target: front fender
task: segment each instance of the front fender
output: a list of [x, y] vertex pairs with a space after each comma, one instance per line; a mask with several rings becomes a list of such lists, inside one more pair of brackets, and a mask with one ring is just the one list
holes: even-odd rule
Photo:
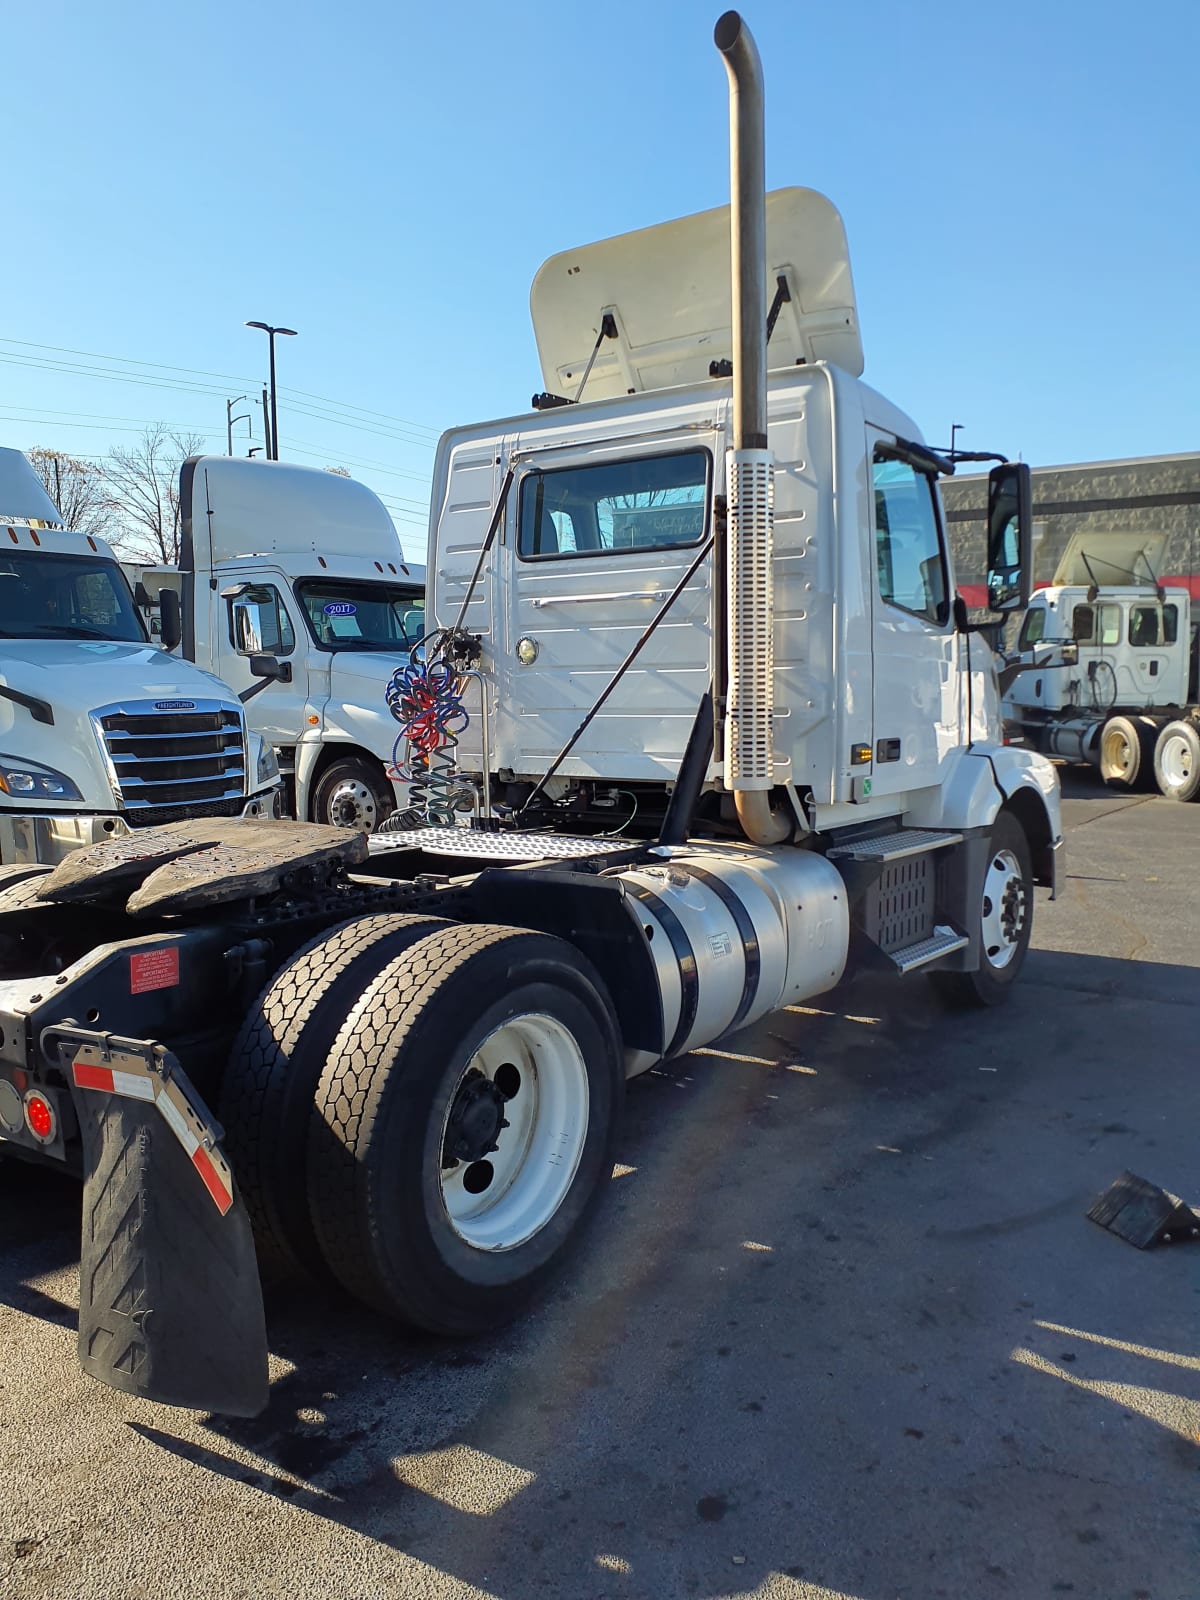
[[1030, 842], [1035, 882], [1056, 892], [1062, 845], [1061, 797], [1057, 769], [1043, 756], [1023, 747], [976, 743], [970, 750], [962, 752], [941, 788], [925, 793], [904, 817], [909, 826], [962, 830], [990, 828], [1002, 806], [1014, 811]]

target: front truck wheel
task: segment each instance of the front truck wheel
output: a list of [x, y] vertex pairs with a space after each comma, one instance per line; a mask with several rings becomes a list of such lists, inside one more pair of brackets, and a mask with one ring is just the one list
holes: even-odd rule
[[1158, 738], [1154, 754], [1154, 773], [1160, 791], [1167, 797], [1184, 802], [1196, 800], [1200, 794], [1200, 733], [1195, 724], [1189, 721], [1177, 720], [1166, 724]]
[[388, 1314], [435, 1333], [466, 1336], [506, 1322], [540, 1288], [573, 1246], [611, 1168], [624, 1082], [622, 1048], [611, 1001], [597, 972], [571, 945], [542, 933], [473, 925], [433, 934], [388, 965], [365, 992], [333, 1044], [317, 1093], [308, 1154], [310, 1214], [328, 1266], [351, 1293]]
[[1119, 791], [1132, 791], [1146, 787], [1152, 775], [1157, 727], [1149, 718], [1114, 716], [1105, 723], [1100, 736], [1100, 771], [1105, 784]]
[[331, 1044], [362, 991], [383, 967], [424, 936], [448, 926], [444, 920], [404, 915], [371, 915], [338, 925], [308, 943], [275, 975], [253, 1004], [235, 1040], [223, 1079], [217, 1115], [227, 1131], [225, 1143], [252, 1223], [261, 1270], [269, 1277], [286, 1277], [297, 1272], [324, 1275], [324, 1263], [309, 1220], [304, 1160], [314, 1096]]
[[979, 895], [980, 964], [975, 972], [938, 972], [929, 974], [935, 990], [950, 1004], [961, 1007], [993, 1006], [1002, 1002], [1021, 971], [1031, 939], [1034, 901], [1031, 851], [1026, 833], [1012, 812], [1002, 809], [994, 822]]
[[311, 805], [312, 821], [323, 825], [350, 828], [371, 834], [395, 808], [394, 792], [381, 767], [360, 757], [354, 756], [335, 761], [322, 772], [314, 787]]

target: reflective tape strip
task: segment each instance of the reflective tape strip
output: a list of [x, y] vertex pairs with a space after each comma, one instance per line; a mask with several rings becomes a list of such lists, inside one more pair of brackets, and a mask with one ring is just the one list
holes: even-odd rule
[[200, 1125], [202, 1121], [177, 1083], [85, 1062], [82, 1055], [72, 1063], [74, 1080], [77, 1087], [153, 1103], [181, 1145], [222, 1215], [226, 1215], [233, 1205], [232, 1177], [227, 1164], [219, 1153], [206, 1150], [199, 1136], [189, 1123], [187, 1113]]
[[77, 1087], [115, 1094], [120, 1096], [152, 1102], [155, 1098], [154, 1084], [150, 1079], [113, 1069], [90, 1065], [76, 1061], [73, 1065], [74, 1080]]
[[233, 1193], [227, 1188], [217, 1167], [203, 1147], [198, 1145], [191, 1158], [192, 1162], [222, 1215], [226, 1215], [233, 1203]]
[[185, 1110], [192, 1110], [178, 1085], [172, 1082], [164, 1085], [157, 1098], [157, 1107], [176, 1135], [220, 1212], [224, 1216], [233, 1205], [232, 1181], [223, 1158], [206, 1150], [186, 1118]]

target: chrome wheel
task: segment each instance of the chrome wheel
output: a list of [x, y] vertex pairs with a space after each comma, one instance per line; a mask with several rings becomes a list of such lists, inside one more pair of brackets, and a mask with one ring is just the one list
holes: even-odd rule
[[347, 777], [339, 781], [327, 797], [324, 807], [326, 815], [324, 819], [331, 826], [356, 829], [370, 833], [374, 831], [377, 824], [379, 809], [376, 797], [370, 787], [360, 779]]
[[440, 1187], [443, 1204], [452, 1227], [463, 1241], [481, 1251], [507, 1251], [525, 1243], [555, 1216], [573, 1183], [587, 1137], [590, 1091], [584, 1055], [572, 1033], [559, 1021], [545, 1014], [527, 1014], [513, 1019], [483, 1039], [454, 1089], [442, 1127]]
[[983, 953], [988, 964], [994, 968], [1006, 968], [1020, 947], [1028, 913], [1027, 891], [1022, 866], [1014, 852], [1001, 848], [993, 854], [985, 874], [981, 922]]

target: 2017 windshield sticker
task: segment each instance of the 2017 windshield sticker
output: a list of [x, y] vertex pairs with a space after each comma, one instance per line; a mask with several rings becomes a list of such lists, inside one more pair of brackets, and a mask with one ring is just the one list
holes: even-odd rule
[[331, 602], [324, 605], [323, 611], [326, 616], [335, 617], [351, 617], [356, 615], [357, 606], [350, 602]]

